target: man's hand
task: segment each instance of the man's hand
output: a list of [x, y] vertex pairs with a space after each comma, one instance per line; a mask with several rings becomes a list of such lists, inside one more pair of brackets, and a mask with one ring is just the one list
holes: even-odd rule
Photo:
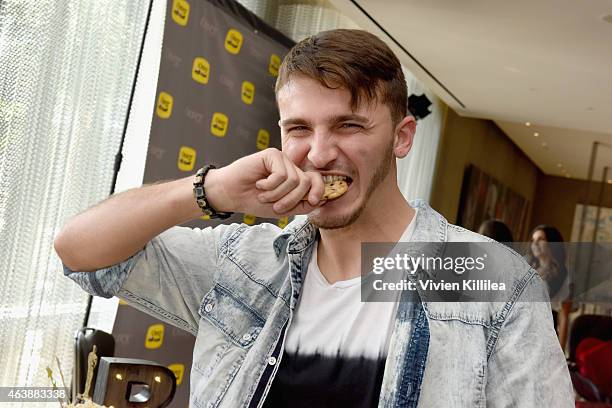
[[[323, 202], [324, 185], [322, 176], [318, 173], [309, 171], [305, 172], [298, 167], [282, 152], [274, 148], [270, 148], [242, 158], [221, 169], [210, 170], [206, 177], [205, 184], [206, 195], [213, 207], [219, 211], [229, 211], [246, 213], [261, 217], [277, 217], [301, 214], [307, 214]], [[307, 195], [307, 200], [302, 199]]]

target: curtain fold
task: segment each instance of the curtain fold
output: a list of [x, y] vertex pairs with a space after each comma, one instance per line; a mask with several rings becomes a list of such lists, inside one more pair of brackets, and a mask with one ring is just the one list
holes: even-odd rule
[[53, 238], [67, 219], [108, 196], [112, 180], [114, 159], [120, 144], [149, 2], [123, 0], [81, 1], [2, 0], [0, 6], [0, 349], [0, 386], [50, 386], [45, 367], [49, 366], [57, 373], [55, 356], [59, 357], [67, 382], [72, 368], [74, 332], [82, 325], [87, 297], [76, 285], [63, 277], [61, 263], [53, 249]]

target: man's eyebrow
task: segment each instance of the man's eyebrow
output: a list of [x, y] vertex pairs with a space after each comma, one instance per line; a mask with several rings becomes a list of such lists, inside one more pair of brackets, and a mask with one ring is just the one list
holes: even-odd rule
[[363, 123], [367, 123], [369, 120], [365, 117], [357, 114], [351, 113], [353, 114], [348, 114], [336, 115], [329, 118], [329, 123], [333, 123], [332, 124], [341, 122], [350, 121], [354, 121]]
[[[354, 121], [364, 123], [368, 123], [368, 118], [357, 114], [343, 114], [339, 115], [334, 115], [328, 118], [327, 123], [334, 124], [346, 121]], [[301, 118], [287, 118], [289, 119], [280, 120], [279, 123], [280, 126], [297, 125], [305, 125], [310, 126], [310, 122], [308, 120]]]
[[297, 125], [310, 125], [310, 123], [308, 120], [300, 118], [287, 118], [289, 119], [280, 120], [279, 123], [280, 126]]

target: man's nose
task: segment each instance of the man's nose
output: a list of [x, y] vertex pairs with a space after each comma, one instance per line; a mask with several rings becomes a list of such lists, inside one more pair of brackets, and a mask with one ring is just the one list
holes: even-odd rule
[[315, 132], [311, 139], [310, 148], [307, 157], [310, 162], [317, 168], [325, 168], [328, 164], [332, 162], [337, 158], [338, 154], [337, 146], [336, 146], [334, 138], [329, 134], [322, 132]]

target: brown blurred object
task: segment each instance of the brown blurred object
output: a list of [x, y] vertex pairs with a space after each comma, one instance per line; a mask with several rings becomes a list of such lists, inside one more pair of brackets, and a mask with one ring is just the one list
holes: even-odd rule
[[174, 396], [176, 389], [176, 379], [172, 371], [166, 367], [150, 361], [137, 359], [102, 357], [99, 365], [93, 399], [94, 403], [121, 408], [142, 407], [144, 402], [148, 408], [162, 408], [167, 406]]
[[569, 315], [572, 310], [572, 300], [569, 299], [562, 302], [561, 308], [561, 312], [559, 315], [559, 323], [557, 327], [559, 341], [564, 352], [566, 349], [568, 330], [569, 332]]

